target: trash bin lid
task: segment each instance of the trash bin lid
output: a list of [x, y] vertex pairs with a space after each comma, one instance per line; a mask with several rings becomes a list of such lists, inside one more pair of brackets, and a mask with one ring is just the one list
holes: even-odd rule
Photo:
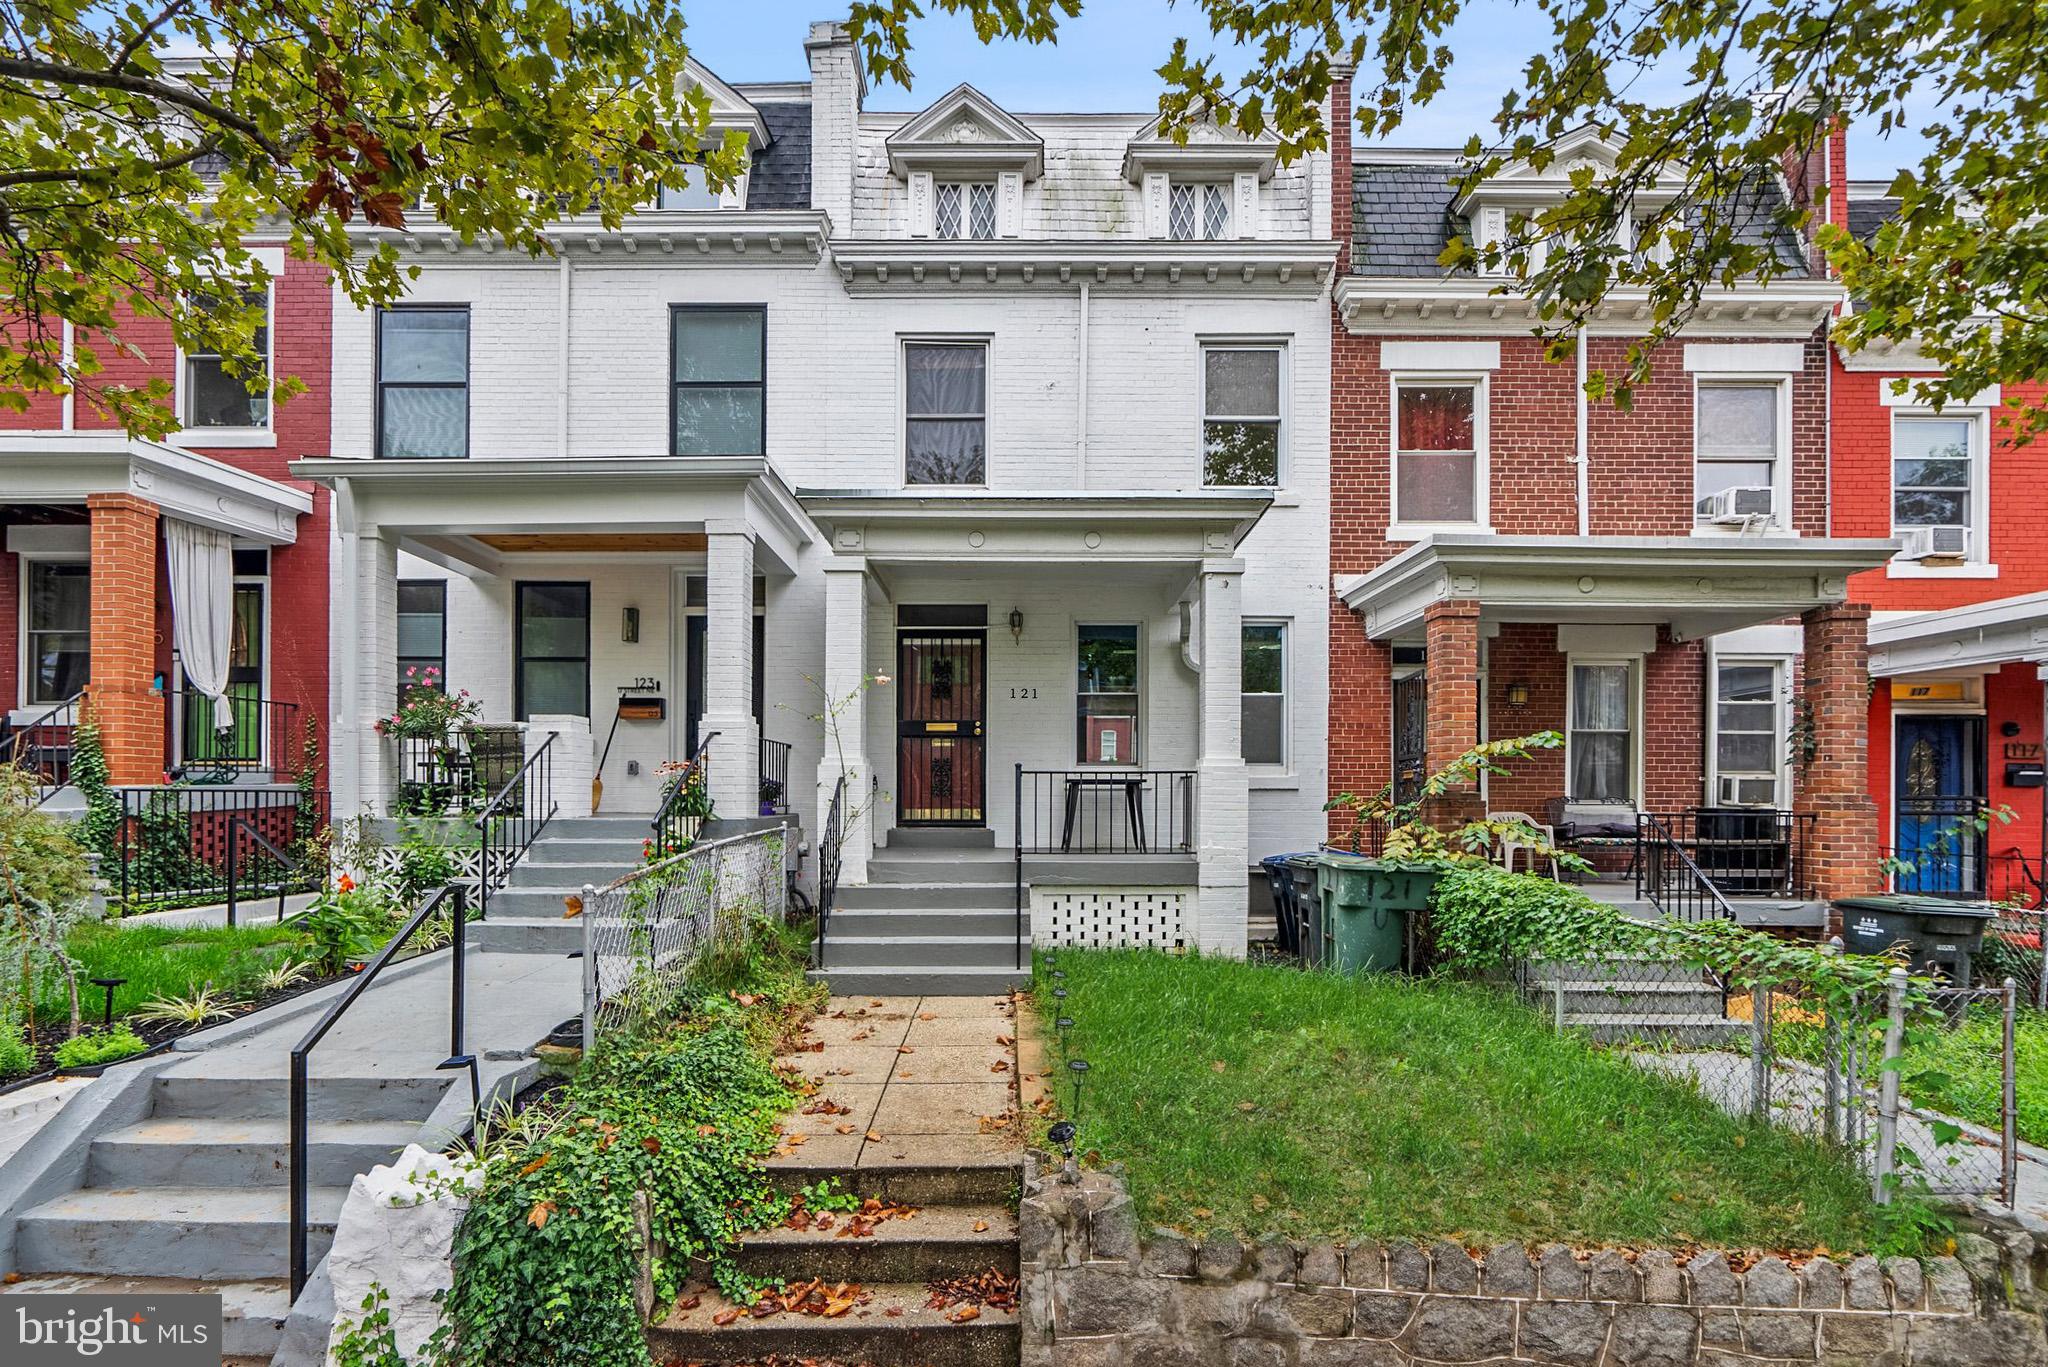
[[1834, 906], [1839, 910], [1922, 917], [1977, 917], [1987, 919], [1997, 914], [1997, 908], [1988, 902], [1894, 893], [1857, 896], [1835, 900]]

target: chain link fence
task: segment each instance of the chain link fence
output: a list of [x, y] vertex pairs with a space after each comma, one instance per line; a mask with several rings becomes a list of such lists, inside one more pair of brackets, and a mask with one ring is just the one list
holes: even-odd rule
[[1880, 1201], [1900, 1185], [1942, 1194], [1990, 1195], [2011, 1203], [2017, 1150], [2013, 1020], [2021, 996], [2016, 988], [1935, 988], [1923, 1002], [1899, 989], [1842, 1002], [1827, 1000], [1799, 982], [1743, 985], [1681, 963], [1607, 957], [1523, 964], [1516, 978], [1524, 999], [1551, 1017], [1559, 1030], [1575, 1030], [1652, 1072], [1680, 1080], [1731, 1115], [1763, 1121], [1847, 1150], [1869, 1172]]
[[1996, 983], [2010, 976], [2017, 986], [2020, 1007], [2048, 1013], [2048, 932], [2048, 910], [2002, 905], [1972, 959], [1975, 981]]
[[594, 1050], [599, 1037], [669, 1018], [689, 972], [709, 954], [740, 949], [757, 921], [782, 921], [785, 912], [784, 829], [777, 828], [710, 841], [644, 867], [600, 889], [586, 888], [583, 897], [583, 1033], [585, 1051]]

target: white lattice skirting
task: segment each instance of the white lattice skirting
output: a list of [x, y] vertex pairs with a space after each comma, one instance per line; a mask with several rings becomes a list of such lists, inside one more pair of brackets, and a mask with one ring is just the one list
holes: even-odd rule
[[[394, 846], [385, 846], [375, 851], [371, 876], [387, 891], [395, 891], [404, 851]], [[480, 881], [479, 874], [484, 855], [475, 846], [453, 850], [457, 865], [456, 882], [467, 886], [474, 905]], [[509, 851], [493, 849], [490, 856], [494, 871], [498, 873], [498, 882], [502, 882], [504, 871], [514, 862]]]
[[1143, 946], [1181, 951], [1189, 944], [1189, 914], [1196, 901], [1194, 888], [1032, 888], [1031, 896], [1034, 943], [1091, 947]]

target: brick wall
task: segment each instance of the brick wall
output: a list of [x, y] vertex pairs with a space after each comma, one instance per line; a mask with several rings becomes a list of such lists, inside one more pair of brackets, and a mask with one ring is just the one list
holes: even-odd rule
[[111, 781], [119, 785], [161, 782], [163, 773], [163, 700], [151, 687], [159, 662], [155, 612], [159, 580], [158, 507], [147, 501], [125, 493], [90, 495], [92, 576], [91, 625], [91, 710], [99, 723]]
[[1870, 708], [1867, 687], [1867, 631], [1870, 608], [1862, 604], [1848, 603], [1810, 610], [1805, 617], [1804, 684], [1801, 697], [1813, 725], [1813, 758], [1795, 769], [1799, 809], [1820, 814], [1808, 862], [1808, 876], [1818, 897], [1832, 899], [1875, 890], [1880, 880], [1877, 810], [1868, 793]]

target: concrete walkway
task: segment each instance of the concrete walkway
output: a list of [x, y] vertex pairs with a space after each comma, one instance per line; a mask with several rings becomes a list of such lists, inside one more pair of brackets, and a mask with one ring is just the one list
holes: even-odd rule
[[[212, 927], [227, 925], [227, 905], [222, 903], [152, 912], [132, 913], [119, 919], [119, 924], [181, 927], [194, 926]], [[253, 897], [239, 900], [237, 912], [238, 924], [273, 924], [278, 918], [278, 901], [274, 893], [266, 897]], [[306, 909], [317, 895], [310, 893], [287, 894], [284, 900], [284, 916], [290, 916]]]

